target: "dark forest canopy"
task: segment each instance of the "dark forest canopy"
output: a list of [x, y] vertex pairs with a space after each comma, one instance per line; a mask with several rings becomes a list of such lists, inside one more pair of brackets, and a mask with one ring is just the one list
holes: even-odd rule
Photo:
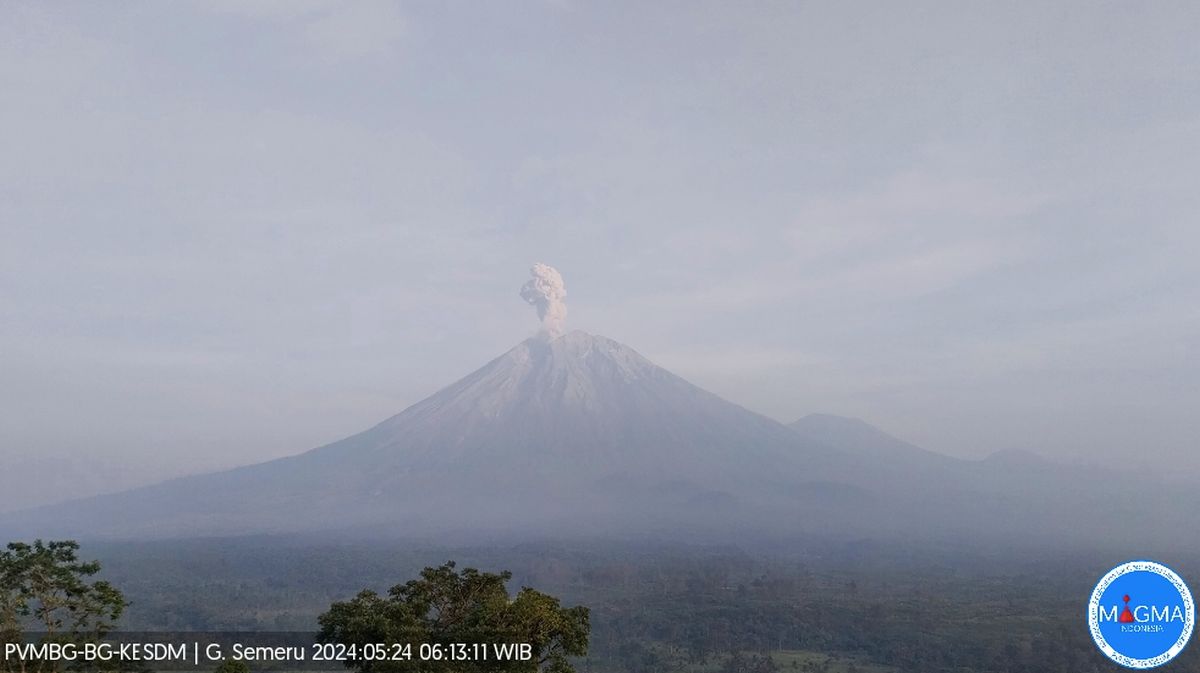
[[[420, 543], [350, 543], [308, 538], [261, 537], [94, 546], [88, 552], [105, 560], [105, 575], [126, 591], [133, 603], [124, 622], [132, 629], [308, 631], [318, 629], [318, 616], [367, 587], [385, 604], [397, 577], [420, 577], [421, 569], [453, 557], [464, 567], [512, 569], [511, 585], [536, 587], [566, 604], [589, 607], [589, 653], [573, 662], [577, 670], [596, 673], [645, 672], [716, 673], [740, 653], [736, 666], [748, 671], [766, 655], [782, 671], [968, 673], [1025, 671], [1031, 673], [1100, 672], [1111, 666], [1092, 644], [1081, 614], [1094, 582], [1121, 558], [1098, 553], [1076, 554], [1022, 551], [1007, 554], [863, 540], [849, 544], [809, 539], [787, 548], [686, 545], [669, 543], [553, 542], [446, 547]], [[1200, 651], [1190, 647], [1171, 665], [1174, 671], [1200, 671]], [[1173, 567], [1186, 577], [1200, 576], [1200, 557], [1172, 557]]]

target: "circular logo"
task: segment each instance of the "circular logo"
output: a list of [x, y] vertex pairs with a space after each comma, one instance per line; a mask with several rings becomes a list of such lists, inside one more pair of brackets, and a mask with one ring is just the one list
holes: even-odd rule
[[1191, 637], [1195, 619], [1195, 607], [1191, 593], [1181, 577], [1165, 566], [1152, 561], [1131, 561], [1114, 568], [1101, 578], [1092, 593], [1088, 608], [1088, 622], [1093, 639], [1101, 651], [1116, 663], [1134, 669], [1149, 669], [1165, 664], [1181, 652]]

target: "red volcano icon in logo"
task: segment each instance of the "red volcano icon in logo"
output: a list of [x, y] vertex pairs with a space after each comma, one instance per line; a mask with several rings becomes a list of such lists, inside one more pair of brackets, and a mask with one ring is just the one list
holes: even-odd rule
[[1132, 623], [1136, 621], [1133, 614], [1130, 610], [1128, 604], [1130, 600], [1130, 596], [1126, 594], [1123, 598], [1125, 605], [1124, 609], [1120, 615], [1118, 621], [1121, 623]]

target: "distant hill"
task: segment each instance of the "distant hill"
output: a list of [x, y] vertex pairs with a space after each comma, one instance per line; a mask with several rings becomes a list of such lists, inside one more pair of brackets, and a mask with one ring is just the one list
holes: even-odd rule
[[0, 466], [0, 513], [60, 502], [68, 492], [81, 497], [121, 491], [188, 473], [164, 459], [155, 460], [144, 457], [135, 464], [125, 461], [107, 461], [98, 455], [80, 452], [78, 456], [66, 453], [46, 454], [23, 454], [5, 458]]
[[1165, 541], [1180, 517], [1157, 515], [1163, 499], [1178, 497], [1165, 487], [1110, 494], [1104, 476], [1034, 461], [964, 461], [936, 454], [892, 437], [859, 420], [811, 415], [788, 427], [722, 399], [651, 363], [631, 348], [609, 339], [576, 331], [553, 340], [528, 339], [461, 380], [360, 434], [289, 458], [1, 516], [0, 535], [151, 538], [286, 532], [356, 531], [371, 535], [629, 535], [794, 537], [799, 534], [1088, 541], [1099, 539], [1114, 526], [1137, 523], [1129, 537]]
[[581, 526], [620, 530], [707, 521], [693, 513], [715, 509], [718, 517], [738, 510], [775, 509], [808, 497], [795, 493], [797, 481], [806, 482], [804, 463], [826, 463], [830, 458], [777, 422], [721, 399], [656, 366], [630, 348], [609, 339], [576, 331], [551, 341], [530, 338], [468, 376], [363, 433], [293, 457], [219, 473], [181, 479], [117, 494], [0, 517], [0, 525], [103, 535], [162, 536], [345, 528], [349, 526], [384, 526], [395, 531], [428, 533], [475, 528], [577, 529]]
[[827, 414], [814, 413], [788, 424], [790, 428], [808, 440], [852, 454], [891, 460], [904, 459], [923, 462], [949, 464], [957, 460], [922, 448], [892, 436], [860, 419]]

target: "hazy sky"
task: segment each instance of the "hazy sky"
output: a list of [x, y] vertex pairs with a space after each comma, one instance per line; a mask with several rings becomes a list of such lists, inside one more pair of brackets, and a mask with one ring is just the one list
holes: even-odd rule
[[517, 294], [535, 260], [560, 268], [568, 290], [568, 326], [611, 336], [717, 394], [783, 421], [816, 411], [858, 416], [928, 448], [970, 457], [1015, 447], [1070, 461], [1135, 465], [1167, 458], [1200, 475], [1200, 183], [1200, 8], [1194, 3], [709, 3], [685, 2], [379, 3], [228, 2], [0, 3], [0, 508], [37, 498], [47, 479], [91, 489], [292, 454], [361, 430], [456, 379], [534, 332], [537, 317]]

